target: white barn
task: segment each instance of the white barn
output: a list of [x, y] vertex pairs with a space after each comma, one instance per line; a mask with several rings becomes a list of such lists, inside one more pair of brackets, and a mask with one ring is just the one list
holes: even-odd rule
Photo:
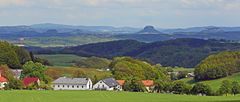
[[53, 85], [52, 86], [54, 90], [92, 90], [92, 82], [90, 78], [71, 78], [61, 77], [52, 82]]
[[122, 90], [121, 87], [117, 81], [113, 78], [107, 78], [102, 80], [101, 80], [96, 83], [93, 87], [94, 90]]

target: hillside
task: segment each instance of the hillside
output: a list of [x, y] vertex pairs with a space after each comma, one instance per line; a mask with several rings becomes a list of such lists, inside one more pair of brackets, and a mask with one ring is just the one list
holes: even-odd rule
[[63, 53], [71, 53], [76, 54], [82, 56], [92, 56], [107, 57], [111, 57], [120, 56], [124, 55], [124, 54], [129, 52], [142, 46], [146, 44], [144, 43], [132, 40], [120, 40], [118, 41], [114, 41], [99, 43], [90, 44], [79, 46], [67, 48], [66, 47], [63, 51]]
[[238, 43], [234, 43], [223, 40], [222, 41], [218, 40], [206, 40], [198, 39], [182, 38], [184, 39], [179, 39], [149, 43], [144, 43], [132, 40], [124, 40], [107, 42], [101, 43], [89, 44], [80, 46], [72, 47], [65, 48], [61, 53], [67, 53], [74, 54], [82, 56], [92, 56], [105, 57], [110, 58], [118, 56], [130, 56], [136, 58], [143, 59], [141, 60], [146, 60], [154, 64], [160, 63], [164, 66], [176, 66], [187, 67], [191, 68], [196, 66], [198, 63], [209, 55], [215, 53], [223, 51], [233, 50], [237, 50], [240, 49], [240, 44]]
[[[234, 81], [240, 82], [240, 73], [236, 73], [230, 76], [218, 79], [205, 81], [200, 81], [200, 83], [204, 83], [210, 85], [212, 89], [216, 90], [215, 91], [219, 89], [222, 82], [223, 81], [225, 80]], [[197, 83], [197, 82], [194, 81], [193, 78], [184, 78], [186, 79], [181, 79], [181, 81], [183, 81], [189, 84], [193, 85]]]
[[194, 73], [195, 73], [195, 80], [209, 80], [216, 79], [228, 76], [235, 73], [240, 72], [239, 65], [240, 67], [239, 61], [240, 63], [240, 52], [238, 51], [225, 51], [227, 52], [223, 52], [219, 53], [209, 56], [196, 66]]

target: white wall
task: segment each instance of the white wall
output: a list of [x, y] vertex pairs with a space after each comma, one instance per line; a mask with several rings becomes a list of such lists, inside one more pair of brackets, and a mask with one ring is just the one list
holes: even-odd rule
[[114, 87], [110, 87], [107, 85], [101, 80], [100, 81], [96, 83], [93, 87], [94, 90], [114, 90]]
[[92, 90], [92, 81], [90, 80], [87, 81], [89, 82], [85, 85], [70, 84], [53, 84], [52, 86], [54, 90]]
[[7, 82], [1, 82], [0, 84], [0, 88], [4, 88], [5, 86], [6, 83], [7, 85]]

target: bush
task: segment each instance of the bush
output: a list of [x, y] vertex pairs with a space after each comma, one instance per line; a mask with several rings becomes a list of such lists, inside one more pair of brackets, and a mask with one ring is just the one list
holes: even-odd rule
[[191, 91], [192, 94], [196, 95], [200, 94], [201, 95], [211, 95], [212, 93], [211, 87], [208, 85], [206, 85], [202, 83], [198, 83], [194, 85]]
[[186, 84], [187, 83], [185, 83], [181, 81], [178, 81], [174, 82], [172, 89], [172, 92], [175, 94], [189, 94], [191, 89], [191, 86]]

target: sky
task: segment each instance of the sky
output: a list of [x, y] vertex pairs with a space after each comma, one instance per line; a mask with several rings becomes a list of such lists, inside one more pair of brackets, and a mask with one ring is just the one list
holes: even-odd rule
[[180, 28], [185, 27], [208, 26], [240, 26], [240, 0], [0, 0], [0, 25], [10, 26], [13, 25], [28, 25], [42, 23], [52, 23], [74, 25], [101, 26], [112, 26], [121, 27], [125, 26], [134, 27], [142, 27], [146, 25], [151, 25], [163, 28]]

